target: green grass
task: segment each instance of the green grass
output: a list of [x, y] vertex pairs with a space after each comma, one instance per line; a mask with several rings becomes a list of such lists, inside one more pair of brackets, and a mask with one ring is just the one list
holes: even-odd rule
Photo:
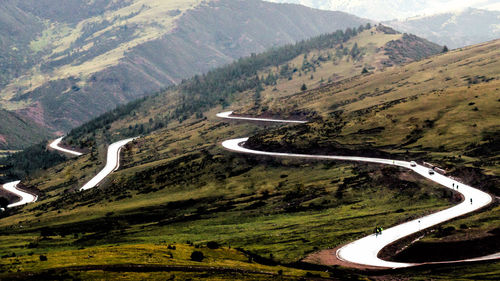
[[[110, 245], [58, 252], [50, 252], [43, 255], [48, 258], [45, 262], [40, 260], [41, 254], [32, 254], [20, 257], [3, 258], [0, 262], [0, 270], [4, 271], [0, 276], [16, 276], [12, 272], [24, 271], [32, 274], [40, 274], [49, 270], [61, 270], [68, 269], [71, 273], [71, 266], [86, 266], [96, 268], [88, 270], [80, 270], [85, 279], [94, 278], [119, 279], [125, 273], [111, 272], [107, 273], [99, 269], [99, 265], [137, 265], [156, 266], [166, 268], [176, 266], [178, 272], [170, 273], [170, 276], [199, 276], [204, 272], [198, 273], [192, 271], [191, 267], [200, 267], [215, 276], [220, 275], [228, 277], [235, 276], [236, 272], [231, 273], [231, 270], [250, 271], [242, 276], [250, 280], [259, 277], [268, 279], [278, 275], [278, 270], [287, 278], [293, 279], [306, 275], [307, 271], [281, 266], [267, 266], [251, 262], [247, 256], [241, 252], [230, 248], [211, 249], [204, 247], [200, 248], [184, 244], [173, 244], [160, 243], [156, 244]], [[130, 267], [131, 275], [127, 272], [127, 279], [134, 280], [142, 278], [153, 279], [159, 278], [159, 273], [155, 272], [149, 273], [136, 272]], [[205, 257], [202, 262], [192, 261], [190, 257], [193, 251], [201, 251]], [[220, 268], [230, 271], [227, 273], [218, 273], [213, 268]], [[328, 273], [312, 271], [319, 276], [327, 277]]]
[[[248, 157], [224, 151], [216, 144], [227, 137], [248, 134], [259, 127], [233, 124], [213, 129], [214, 121], [203, 122], [166, 130], [140, 140], [124, 153], [123, 168], [102, 186], [103, 190], [70, 196], [68, 200], [60, 200], [65, 185], [46, 193], [39, 202], [26, 207], [24, 212], [2, 219], [0, 223], [5, 227], [23, 225], [23, 232], [32, 233], [19, 240], [25, 245], [36, 240], [42, 226], [66, 233], [66, 237], [41, 242], [35, 250], [17, 245], [11, 248], [8, 242], [0, 247], [3, 253], [15, 252], [22, 256], [32, 251], [62, 251], [87, 244], [76, 243], [73, 234], [83, 235], [93, 245], [105, 244], [117, 240], [127, 244], [192, 241], [196, 243], [215, 241], [234, 247], [241, 247], [266, 257], [272, 254], [275, 259], [282, 262], [293, 262], [318, 249], [336, 246], [370, 233], [374, 225], [390, 226], [450, 205], [446, 194], [440, 189], [412, 175], [401, 173], [399, 177], [416, 183], [414, 187], [402, 188], [397, 180], [388, 186], [382, 183], [385, 179], [377, 167], [366, 167], [343, 163], [322, 162]], [[71, 175], [82, 172], [77, 167], [90, 163], [88, 155], [50, 170], [51, 177], [38, 178], [30, 183], [44, 190], [64, 182]], [[106, 230], [111, 234], [99, 239], [101, 231], [97, 225], [105, 225], [110, 221], [120, 222]], [[17, 237], [20, 227], [5, 228], [11, 237]], [[177, 156], [197, 155], [194, 159], [179, 161]], [[340, 198], [337, 191], [342, 183], [347, 184]], [[140, 190], [130, 185], [131, 181], [139, 181]], [[130, 194], [131, 198], [117, 200], [121, 194]], [[168, 176], [168, 182], [157, 181], [164, 174]], [[158, 160], [150, 159], [153, 149], [157, 154]], [[242, 173], [230, 176], [240, 166]], [[152, 190], [144, 195], [138, 192]], [[199, 149], [207, 151], [200, 155]], [[57, 204], [47, 208], [51, 202]]]

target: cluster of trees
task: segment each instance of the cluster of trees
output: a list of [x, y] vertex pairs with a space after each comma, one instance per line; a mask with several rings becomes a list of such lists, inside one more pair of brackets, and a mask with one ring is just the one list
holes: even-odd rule
[[0, 160], [0, 174], [4, 174], [0, 178], [1, 181], [24, 179], [29, 174], [41, 169], [46, 169], [63, 162], [67, 158], [58, 153], [47, 150], [45, 141], [30, 147], [22, 151], [9, 156]]
[[72, 129], [66, 138], [69, 143], [75, 143], [76, 140], [81, 138], [85, 135], [90, 133], [94, 133], [96, 130], [109, 128], [110, 124], [119, 119], [123, 117], [128, 115], [139, 107], [147, 98], [142, 98], [131, 102], [124, 105], [121, 105], [110, 111], [76, 128]]
[[[272, 49], [258, 55], [254, 54], [245, 58], [241, 58], [236, 62], [209, 72], [203, 75], [198, 75], [191, 79], [185, 80], [179, 85], [179, 89], [185, 97], [182, 101], [178, 111], [174, 112], [173, 118], [178, 118], [184, 116], [189, 116], [196, 113], [218, 105], [227, 106], [231, 101], [234, 94], [240, 92], [258, 89], [262, 84], [271, 85], [275, 84], [278, 77], [270, 72], [265, 79], [260, 79], [257, 74], [260, 70], [273, 66], [277, 67], [302, 54], [318, 49], [332, 48], [348, 40], [364, 30], [372, 26], [368, 24], [357, 28], [348, 28], [344, 31], [338, 30], [335, 32], [281, 47]], [[286, 76], [293, 70], [285, 65], [281, 67], [279, 76]], [[354, 50], [356, 56], [359, 50]]]

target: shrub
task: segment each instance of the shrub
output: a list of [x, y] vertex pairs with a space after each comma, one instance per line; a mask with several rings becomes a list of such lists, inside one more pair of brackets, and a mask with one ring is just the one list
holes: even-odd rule
[[43, 255], [40, 255], [39, 257], [40, 261], [47, 261], [48, 260], [47, 256]]
[[212, 241], [207, 243], [207, 247], [210, 249], [217, 249], [221, 246], [217, 243], [218, 242]]
[[195, 261], [200, 262], [204, 259], [204, 254], [200, 251], [193, 251], [191, 255], [191, 260]]

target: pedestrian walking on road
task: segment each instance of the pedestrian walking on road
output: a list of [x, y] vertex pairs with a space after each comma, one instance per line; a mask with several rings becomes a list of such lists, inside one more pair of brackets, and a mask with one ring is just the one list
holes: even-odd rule
[[379, 227], [379, 233], [381, 236], [383, 229], [382, 227]]
[[379, 234], [379, 227], [375, 227], [374, 232], [376, 236], [376, 238]]
[[471, 197], [470, 200], [471, 205], [472, 205], [473, 199]]

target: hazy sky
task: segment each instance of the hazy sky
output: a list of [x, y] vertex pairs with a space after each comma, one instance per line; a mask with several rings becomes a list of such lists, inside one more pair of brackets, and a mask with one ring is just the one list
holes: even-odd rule
[[391, 1], [383, 0], [266, 0], [271, 2], [286, 3], [295, 3], [320, 9], [337, 10], [347, 12], [358, 16], [375, 20], [405, 19], [409, 17], [420, 16], [459, 10], [469, 7], [494, 10], [500, 10], [500, 0], [389, 0]]

